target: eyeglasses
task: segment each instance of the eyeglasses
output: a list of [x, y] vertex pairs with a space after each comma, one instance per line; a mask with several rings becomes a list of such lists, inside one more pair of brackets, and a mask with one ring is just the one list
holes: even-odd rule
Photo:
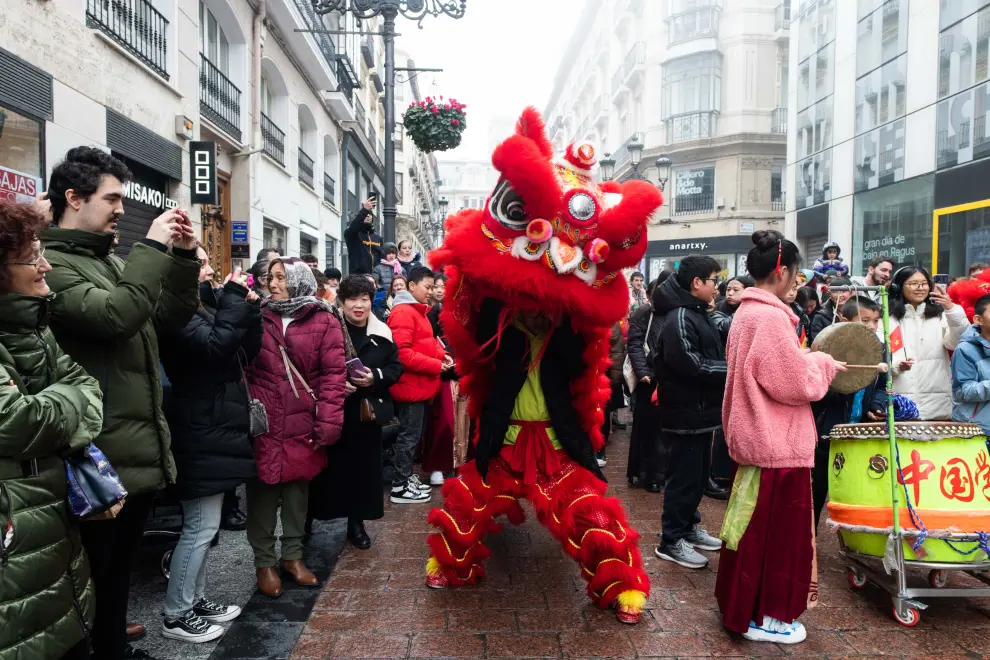
[[717, 277], [713, 278], [697, 278], [703, 282], [710, 282], [717, 285], [718, 279]]
[[925, 281], [918, 281], [914, 282], [908, 282], [903, 285], [907, 288], [920, 289], [930, 288], [929, 282]]
[[45, 257], [45, 248], [41, 248], [38, 253], [38, 256], [36, 260], [32, 262], [8, 262], [8, 265], [17, 266], [27, 266], [35, 268], [40, 270], [43, 261], [46, 265], [48, 263]]

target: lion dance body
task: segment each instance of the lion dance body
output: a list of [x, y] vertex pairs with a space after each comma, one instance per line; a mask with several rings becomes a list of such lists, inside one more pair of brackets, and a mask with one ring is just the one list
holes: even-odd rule
[[441, 318], [456, 357], [462, 392], [468, 393], [475, 457], [443, 486], [444, 505], [430, 512], [428, 520], [438, 531], [428, 536], [427, 584], [434, 588], [471, 584], [484, 577], [483, 561], [491, 554], [483, 544], [484, 535], [502, 528], [493, 519], [504, 514], [515, 525], [525, 520], [519, 499], [529, 499], [539, 519], [578, 563], [590, 597], [600, 608], [615, 607], [620, 622], [637, 623], [650, 590], [637, 545], [638, 534], [629, 525], [619, 500], [605, 496], [606, 484], [593, 453], [605, 443], [600, 430], [608, 397], [608, 340], [611, 327], [628, 314], [628, 288], [621, 269], [636, 266], [646, 251], [648, 218], [663, 204], [661, 194], [646, 181], [594, 183], [591, 171], [596, 162], [594, 148], [588, 143], [571, 144], [564, 155], [555, 158], [538, 111], [528, 107], [518, 121], [515, 133], [494, 150], [493, 163], [501, 176], [484, 209], [462, 211], [448, 219], [444, 245], [430, 254], [430, 261], [450, 277]]

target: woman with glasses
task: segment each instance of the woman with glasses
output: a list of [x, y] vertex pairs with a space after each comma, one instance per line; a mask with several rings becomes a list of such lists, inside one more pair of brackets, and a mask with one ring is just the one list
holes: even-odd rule
[[66, 504], [67, 490], [64, 457], [85, 447], [100, 434], [102, 426], [102, 396], [97, 382], [59, 348], [48, 326], [53, 297], [45, 278], [51, 270], [38, 239], [46, 223], [36, 209], [0, 199], [0, 526], [0, 632], [0, 658], [42, 658], [82, 660], [89, 657], [88, 641], [95, 610], [93, 587], [76, 520], [71, 518]]
[[969, 324], [962, 307], [953, 303], [941, 286], [935, 286], [928, 271], [918, 266], [907, 266], [894, 273], [889, 290], [890, 295], [892, 366], [894, 391], [904, 395], [916, 403], [922, 420], [939, 420], [952, 419], [951, 378], [949, 352], [955, 349]]

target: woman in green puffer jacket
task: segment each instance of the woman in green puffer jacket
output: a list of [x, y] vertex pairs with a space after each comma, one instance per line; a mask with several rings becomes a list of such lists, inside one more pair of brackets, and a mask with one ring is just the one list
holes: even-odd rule
[[0, 199], [0, 660], [79, 660], [88, 658], [88, 632], [93, 621], [94, 601], [87, 560], [80, 541], [78, 529], [67, 508], [64, 458], [97, 437], [102, 427], [102, 403], [98, 383], [60, 349], [47, 326], [52, 297], [44, 276], [50, 270], [37, 237], [45, 221], [33, 207]]

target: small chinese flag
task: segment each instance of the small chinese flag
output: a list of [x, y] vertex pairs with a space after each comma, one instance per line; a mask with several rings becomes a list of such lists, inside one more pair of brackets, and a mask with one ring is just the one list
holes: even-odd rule
[[892, 354], [904, 348], [901, 328], [899, 325], [890, 335], [890, 349]]
[[799, 339], [801, 348], [803, 349], [807, 348], [807, 335], [806, 328], [802, 328], [801, 334]]

